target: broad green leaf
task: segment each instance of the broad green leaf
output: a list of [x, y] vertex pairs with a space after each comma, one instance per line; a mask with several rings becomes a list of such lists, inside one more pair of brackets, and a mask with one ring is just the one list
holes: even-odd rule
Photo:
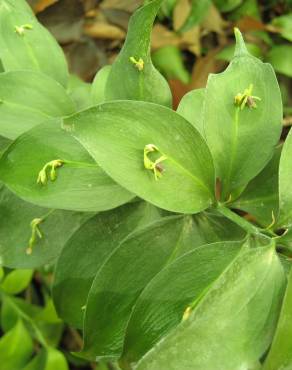
[[188, 84], [190, 80], [190, 74], [184, 65], [182, 53], [178, 47], [173, 45], [169, 45], [161, 48], [156, 51], [152, 54], [152, 60], [155, 67], [168, 79], [176, 79], [180, 80], [183, 84]]
[[74, 75], [70, 75], [69, 78], [68, 84], [68, 88], [67, 90], [71, 98], [74, 102], [78, 110], [82, 110], [87, 108], [91, 106], [92, 105], [91, 96], [91, 84], [83, 81], [76, 76]]
[[[81, 211], [100, 211], [114, 208], [130, 200], [134, 196], [118, 185], [101, 170], [82, 146], [67, 132], [61, 128], [60, 121], [54, 124], [50, 123], [39, 125], [20, 136], [8, 149], [2, 156], [0, 162], [0, 178], [10, 189], [23, 199], [34, 204], [44, 207]], [[57, 169], [57, 177], [55, 181], [48, 180], [45, 186], [37, 182], [38, 174], [47, 163], [59, 159], [67, 161], [63, 166]]]
[[191, 91], [185, 95], [180, 102], [176, 112], [187, 120], [198, 130], [200, 134], [204, 137], [203, 116], [203, 106], [205, 98], [205, 89], [204, 88], [200, 89], [196, 89]]
[[[171, 106], [172, 99], [170, 89], [166, 81], [163, 77], [154, 67], [151, 60], [150, 51], [150, 40], [153, 23], [161, 4], [163, 0], [154, 0], [136, 11], [130, 20], [127, 37], [124, 45], [119, 55], [112, 66], [109, 74], [105, 89], [105, 94], [106, 100], [119, 100], [123, 99], [132, 100], [140, 100], [154, 102], [162, 105]], [[136, 64], [129, 58], [134, 58], [138, 63], [141, 57], [141, 64]]]
[[180, 29], [180, 32], [185, 32], [189, 30], [193, 27], [197, 25], [202, 21], [203, 21], [209, 10], [210, 6], [212, 2], [209, 0], [192, 0], [191, 3], [191, 10], [186, 20]]
[[292, 363], [292, 343], [291, 339], [292, 335], [292, 273], [290, 272], [288, 285], [286, 291], [276, 332], [273, 341], [272, 345], [264, 364], [263, 370], [273, 370], [278, 369], [287, 370], [291, 369]]
[[93, 105], [96, 105], [105, 102], [105, 90], [111, 68], [111, 65], [107, 65], [100, 69], [96, 75], [92, 84], [91, 91], [91, 98]]
[[[235, 32], [237, 43], [234, 59], [226, 71], [220, 74], [210, 75], [205, 92], [204, 119], [204, 129], [207, 143], [213, 156], [217, 176], [222, 182], [222, 199], [227, 200], [233, 190], [246, 184], [262, 170], [273, 154], [274, 148], [280, 138], [282, 117], [282, 106], [280, 90], [273, 70], [270, 65], [264, 63], [250, 55], [247, 51], [241, 33], [236, 28]], [[247, 89], [252, 89], [252, 95], [262, 100], [249, 101], [244, 105], [236, 106], [235, 99], [240, 94], [244, 94]], [[257, 107], [252, 105], [257, 103]], [[259, 151], [259, 142], [261, 150]]]
[[21, 320], [19, 320], [13, 329], [7, 333], [1, 338], [0, 343], [0, 356], [1, 370], [22, 370], [29, 360], [33, 352], [33, 343], [31, 338], [27, 330]]
[[11, 144], [11, 140], [8, 139], [2, 136], [0, 136], [0, 158], [2, 154], [2, 152]]
[[282, 37], [290, 41], [292, 41], [292, 11], [291, 13], [276, 17], [272, 19], [272, 25], [279, 29], [279, 31]]
[[6, 275], [3, 281], [1, 282], [0, 289], [9, 294], [18, 294], [22, 291], [27, 288], [30, 283], [31, 280], [33, 275], [33, 270], [25, 269], [18, 269], [13, 271], [12, 271]]
[[41, 73], [33, 71], [10, 71], [12, 72], [0, 73], [0, 134], [10, 139], [14, 139], [24, 132], [41, 123], [59, 117], [67, 116], [75, 112], [75, 107], [73, 102], [70, 98], [65, 89], [58, 83], [49, 77]]
[[[0, 185], [0, 257], [0, 264], [12, 268], [34, 268], [46, 264], [55, 262], [63, 247], [70, 237], [92, 214], [58, 210], [48, 210], [23, 201], [6, 188]], [[32, 231], [30, 224], [34, 218], [41, 218], [47, 215], [39, 227], [43, 236], [42, 239], [38, 238], [35, 244], [31, 255], [27, 255], [26, 251]]]
[[184, 218], [180, 216], [172, 216], [153, 223], [129, 235], [109, 257], [98, 272], [91, 287], [86, 306], [84, 325], [84, 348], [82, 354], [88, 358], [94, 358], [99, 359], [104, 357], [109, 358], [119, 357], [121, 353], [125, 332], [134, 304], [144, 288], [155, 275], [167, 264], [181, 254], [181, 248], [185, 247], [181, 240], [185, 238]]
[[148, 370], [167, 369], [171, 370], [184, 369], [209, 370], [235, 370], [251, 368], [257, 362], [267, 349], [270, 344], [278, 318], [285, 282], [283, 270], [273, 248], [269, 247], [253, 248], [238, 255], [217, 281], [216, 281], [190, 314], [189, 318], [185, 320], [164, 338], [150, 351], [145, 355], [135, 368], [137, 370]]
[[272, 64], [272, 65], [276, 71], [277, 72], [285, 75], [289, 77], [292, 77], [292, 46], [290, 45], [274, 45], [266, 56], [266, 61]]
[[279, 173], [279, 194], [280, 202], [279, 206], [280, 210], [279, 221], [279, 225], [284, 226], [290, 226], [292, 223], [292, 189], [291, 184], [292, 178], [291, 167], [292, 145], [292, 132], [290, 132], [283, 146], [282, 152], [280, 160]]
[[123, 358], [128, 362], [136, 362], [173, 328], [181, 322], [185, 311], [188, 306], [193, 307], [200, 298], [209, 288], [236, 256], [240, 249], [242, 243], [238, 242], [221, 242], [213, 244], [205, 245], [195, 249], [177, 259], [171, 264], [167, 266], [158, 274], [153, 279], [144, 290], [138, 299], [131, 316], [126, 333]]
[[67, 370], [69, 369], [66, 358], [65, 357], [61, 352], [56, 349], [51, 347], [47, 347], [46, 349], [42, 349], [34, 358], [23, 370]]
[[84, 308], [90, 287], [97, 272], [104, 262], [122, 240], [138, 227], [148, 223], [160, 217], [156, 208], [144, 202], [138, 203], [128, 204], [109, 212], [101, 213], [88, 220], [70, 239], [62, 251], [56, 267], [53, 289], [53, 295], [56, 308], [60, 317], [72, 325], [78, 327], [82, 327]]
[[[206, 143], [193, 126], [178, 114], [169, 109], [152, 103], [142, 102], [123, 101], [119, 102], [106, 103], [75, 115], [65, 120], [65, 125], [72, 127], [73, 134], [82, 144], [101, 167], [118, 183], [133, 193], [157, 206], [174, 212], [195, 213], [207, 208], [214, 202], [214, 172], [212, 159]], [[156, 181], [153, 171], [145, 168], [143, 155], [145, 147], [149, 144], [153, 144], [160, 150], [159, 156], [164, 155], [168, 158], [161, 163], [164, 169], [161, 177]], [[157, 159], [152, 157], [152, 161]]]
[[5, 71], [18, 70], [31, 70], [43, 72], [65, 86], [66, 86], [68, 78], [68, 73], [67, 64], [62, 50], [56, 41], [46, 28], [39, 23], [31, 11], [24, 11], [27, 6], [25, 0], [2, 0], [0, 7], [0, 40], [1, 58]]
[[281, 152], [281, 147], [277, 147], [270, 161], [257, 177], [254, 178], [247, 186], [240, 196], [232, 203], [232, 207], [242, 210], [249, 213], [254, 216], [259, 224], [266, 227], [272, 224], [273, 219], [277, 217], [279, 206], [279, 191], [278, 187], [279, 177], [278, 173], [279, 169], [279, 164]]

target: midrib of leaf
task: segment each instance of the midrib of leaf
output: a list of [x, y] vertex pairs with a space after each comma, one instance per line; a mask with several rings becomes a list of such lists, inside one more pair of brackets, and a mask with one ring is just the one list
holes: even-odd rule
[[[166, 155], [168, 160], [169, 160], [177, 167], [189, 177], [192, 178], [195, 183], [210, 195], [213, 200], [214, 196], [208, 187], [198, 178], [194, 175], [188, 170], [174, 159], [173, 158]], [[162, 153], [163, 155], [165, 154], [163, 153]]]
[[[37, 69], [37, 70], [41, 72], [42, 70], [38, 60], [36, 58], [33, 51], [30, 41], [26, 39], [24, 35], [24, 40], [25, 46], [28, 52], [28, 53]], [[32, 31], [34, 31], [33, 29]]]
[[223, 199], [228, 197], [230, 192], [230, 182], [231, 176], [233, 169], [234, 162], [236, 158], [238, 139], [238, 133], [239, 119], [240, 107], [237, 107], [235, 111], [235, 116], [234, 116], [232, 142], [231, 152], [230, 159], [226, 179], [223, 183], [225, 184], [222, 194]]

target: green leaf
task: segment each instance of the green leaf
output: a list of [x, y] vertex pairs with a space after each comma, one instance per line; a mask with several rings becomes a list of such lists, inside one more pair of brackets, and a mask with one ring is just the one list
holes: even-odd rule
[[87, 108], [91, 106], [92, 105], [91, 98], [91, 84], [83, 81], [76, 76], [74, 75], [70, 75], [69, 77], [68, 88], [67, 90], [71, 98], [74, 102], [78, 110], [82, 110]]
[[292, 13], [290, 13], [277, 17], [273, 18], [272, 23], [272, 25], [279, 29], [279, 31], [282, 37], [290, 41], [292, 41]]
[[33, 343], [31, 338], [24, 325], [20, 319], [13, 329], [7, 333], [1, 338], [0, 343], [0, 361], [2, 370], [22, 370], [29, 360], [33, 352]]
[[134, 369], [140, 370], [173, 369], [219, 370], [249, 368], [256, 363], [266, 350], [270, 344], [277, 321], [285, 282], [283, 270], [273, 248], [269, 247], [253, 248], [240, 254], [224, 272], [190, 314], [189, 318], [184, 321], [167, 336], [160, 341], [152, 350], [145, 355]]
[[204, 137], [203, 116], [203, 106], [205, 99], [205, 88], [200, 89], [196, 89], [191, 91], [185, 95], [183, 97], [179, 104], [177, 109], [177, 113], [179, 114], [187, 120], [198, 130], [200, 134]]
[[185, 311], [188, 306], [194, 307], [199, 299], [224, 270], [235, 257], [239, 251], [242, 243], [238, 242], [221, 242], [213, 244], [205, 245], [195, 249], [177, 259], [171, 264], [167, 266], [151, 280], [138, 299], [133, 310], [130, 321], [127, 327], [123, 356], [126, 361], [130, 363], [138, 360], [147, 352], [163, 337], [173, 328], [181, 322]]
[[50, 299], [44, 308], [42, 307], [31, 304], [22, 299], [5, 295], [3, 298], [3, 304], [1, 312], [1, 324], [4, 331], [7, 331], [14, 327], [19, 319], [23, 321], [34, 339], [35, 339], [41, 344], [46, 347], [50, 345], [53, 346], [57, 346], [60, 340], [62, 334], [63, 328], [62, 322], [56, 316], [54, 317], [50, 312], [52, 305]]
[[[240, 32], [236, 29], [235, 33], [237, 41], [235, 56], [229, 67], [222, 74], [210, 75], [208, 81], [205, 95], [204, 116], [204, 126], [206, 139], [214, 160], [217, 177], [222, 181], [222, 199], [227, 201], [231, 192], [237, 188], [245, 185], [260, 172], [272, 156], [274, 148], [280, 138], [282, 117], [282, 106], [280, 90], [273, 70], [270, 65], [263, 63], [248, 53]], [[235, 97], [253, 87], [252, 95], [260, 98], [260, 101], [254, 100], [258, 107], [252, 107], [253, 101], [245, 105], [236, 106]], [[259, 142], [262, 148], [259, 152]]]
[[117, 247], [121, 241], [138, 227], [148, 223], [160, 217], [157, 210], [152, 206], [144, 202], [129, 204], [111, 211], [99, 214], [88, 220], [72, 237], [67, 243], [61, 254], [56, 267], [53, 289], [53, 294], [54, 300], [59, 316], [72, 325], [78, 327], [82, 327], [84, 308], [90, 287], [98, 270], [109, 256]]
[[57, 370], [55, 369], [62, 370], [68, 370], [69, 368], [66, 359], [62, 353], [62, 352], [50, 347], [45, 348], [47, 349], [41, 349], [40, 351], [33, 359], [23, 370]]
[[[56, 41], [46, 28], [39, 23], [31, 11], [27, 11], [27, 3], [23, 0], [2, 0], [0, 7], [0, 40], [1, 58], [5, 71], [18, 70], [33, 70], [43, 72], [65, 86], [67, 85], [68, 75], [67, 64], [62, 50]], [[21, 28], [17, 33], [16, 27], [26, 26], [21, 34]]]
[[168, 263], [174, 260], [181, 252], [181, 248], [185, 248], [184, 242], [180, 241], [186, 238], [186, 232], [184, 218], [180, 216], [172, 216], [153, 223], [129, 235], [109, 257], [98, 272], [91, 287], [86, 306], [84, 325], [84, 347], [82, 355], [90, 359], [94, 358], [98, 359], [106, 357], [111, 358], [119, 357], [121, 353], [125, 332], [134, 304], [144, 288], [155, 275]]
[[291, 368], [292, 360], [292, 344], [291, 340], [292, 334], [292, 273], [290, 272], [288, 285], [286, 291], [276, 332], [273, 341], [272, 345], [264, 364], [263, 370], [270, 370], [279, 369], [288, 370]]
[[37, 238], [32, 255], [27, 255], [26, 251], [30, 237], [32, 232], [30, 224], [34, 218], [41, 218], [48, 214], [48, 209], [42, 208], [23, 201], [6, 188], [0, 185], [0, 245], [1, 265], [13, 268], [34, 268], [46, 264], [55, 262], [63, 247], [72, 234], [92, 215], [87, 213], [80, 213], [68, 211], [52, 210], [39, 227], [43, 236], [42, 238]]
[[212, 2], [209, 0], [192, 0], [191, 3], [191, 10], [186, 20], [182, 26], [179, 31], [182, 32], [186, 32], [203, 21], [208, 12]]
[[[191, 213], [196, 213], [210, 206], [214, 199], [214, 171], [211, 155], [205, 142], [196, 130], [184, 118], [167, 108], [152, 103], [124, 101], [118, 102], [106, 103], [75, 115], [65, 120], [65, 124], [72, 127], [73, 134], [82, 144], [101, 167], [118, 183], [133, 193], [157, 206], [174, 212]], [[168, 158], [161, 163], [164, 169], [161, 177], [156, 181], [153, 171], [145, 168], [143, 154], [147, 144], [154, 144], [159, 150], [159, 156], [164, 155]]]
[[41, 349], [41, 350], [34, 358], [23, 370], [67, 370], [69, 369], [66, 358], [65, 357], [62, 353], [54, 348], [50, 347], [45, 348], [47, 349]]
[[18, 294], [22, 291], [27, 288], [30, 283], [33, 274], [33, 270], [23, 269], [19, 269], [17, 270], [12, 271], [7, 275], [6, 275], [3, 281], [0, 286], [1, 290], [2, 290], [6, 293], [11, 294]]
[[214, 0], [214, 3], [217, 8], [222, 12], [228, 12], [234, 9], [240, 5], [243, 1], [244, 0]]
[[41, 123], [48, 121], [53, 118], [67, 116], [75, 112], [75, 106], [65, 90], [61, 85], [49, 77], [41, 73], [33, 71], [13, 71], [0, 74], [0, 134], [10, 139], [14, 139], [24, 132]]
[[[170, 89], [166, 81], [154, 67], [151, 60], [150, 51], [150, 41], [153, 23], [161, 4], [163, 0], [155, 0], [150, 3], [137, 10], [131, 18], [129, 24], [127, 37], [124, 45], [119, 55], [112, 66], [106, 83], [105, 94], [106, 100], [119, 100], [123, 99], [132, 100], [140, 100], [154, 102], [162, 105], [171, 106], [172, 99]], [[142, 60], [142, 64], [140, 70], [129, 58], [133, 58], [137, 61]]]
[[[102, 171], [79, 143], [67, 132], [61, 128], [60, 122], [51, 122], [37, 126], [19, 137], [7, 150], [0, 159], [0, 176], [2, 181], [14, 192], [23, 199], [34, 204], [44, 207], [81, 211], [100, 211], [114, 208], [130, 200], [133, 195], [115, 183]], [[68, 161], [63, 166], [57, 169], [57, 177], [55, 181], [48, 180], [45, 185], [37, 183], [38, 175], [46, 163], [58, 159]]]
[[106, 101], [105, 94], [105, 90], [111, 68], [111, 65], [107, 65], [100, 69], [96, 75], [92, 84], [91, 91], [91, 98], [93, 105], [96, 105], [102, 103]]
[[272, 64], [276, 72], [283, 74], [289, 77], [292, 77], [292, 46], [290, 45], [274, 45], [266, 56], [266, 61]]
[[280, 204], [279, 206], [280, 210], [279, 221], [279, 225], [284, 226], [290, 226], [292, 222], [292, 191], [291, 184], [292, 178], [291, 167], [292, 145], [292, 132], [289, 133], [283, 146], [282, 152], [280, 160], [279, 173], [279, 192]]
[[[228, 62], [232, 61], [234, 55], [235, 49], [235, 44], [233, 45], [229, 45], [225, 47], [217, 54], [216, 55], [216, 59], [221, 60], [228, 61]], [[255, 57], [260, 58], [262, 57], [262, 50], [258, 45], [250, 43], [246, 43], [246, 47], [249, 53]]]
[[152, 60], [155, 66], [162, 74], [166, 76], [167, 79], [176, 79], [180, 80], [183, 84], [188, 84], [190, 80], [190, 74], [184, 65], [182, 53], [178, 47], [173, 45], [169, 45], [161, 48], [156, 51], [152, 54]]
[[275, 151], [273, 157], [263, 170], [250, 182], [240, 196], [232, 203], [232, 207], [249, 213], [254, 216], [259, 224], [266, 227], [272, 224], [274, 218], [276, 218], [279, 210], [279, 191], [278, 187], [279, 177], [278, 173], [279, 171], [279, 164], [282, 147], [278, 147]]

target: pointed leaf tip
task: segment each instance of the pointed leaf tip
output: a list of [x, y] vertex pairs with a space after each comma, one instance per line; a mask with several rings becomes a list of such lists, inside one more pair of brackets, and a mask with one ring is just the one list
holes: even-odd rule
[[235, 57], [249, 54], [249, 53], [246, 47], [242, 34], [239, 29], [235, 27], [234, 30], [235, 37], [236, 41], [235, 53], [234, 54]]

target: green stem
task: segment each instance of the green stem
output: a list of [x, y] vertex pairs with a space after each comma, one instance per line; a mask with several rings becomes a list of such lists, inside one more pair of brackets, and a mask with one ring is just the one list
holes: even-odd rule
[[228, 208], [223, 205], [219, 203], [217, 207], [217, 210], [224, 216], [230, 220], [235, 223], [243, 229], [249, 234], [253, 234], [257, 235], [261, 234], [261, 233], [260, 229], [243, 218]]

